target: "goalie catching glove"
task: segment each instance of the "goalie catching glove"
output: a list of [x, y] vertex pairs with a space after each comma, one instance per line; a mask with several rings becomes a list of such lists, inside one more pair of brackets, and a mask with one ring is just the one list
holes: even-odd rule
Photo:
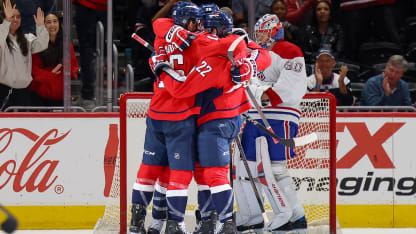
[[153, 73], [159, 78], [160, 75], [163, 70], [164, 67], [169, 68], [170, 66], [169, 61], [168, 63], [168, 58], [166, 54], [156, 54], [154, 51], [149, 59], [149, 65], [152, 70]]

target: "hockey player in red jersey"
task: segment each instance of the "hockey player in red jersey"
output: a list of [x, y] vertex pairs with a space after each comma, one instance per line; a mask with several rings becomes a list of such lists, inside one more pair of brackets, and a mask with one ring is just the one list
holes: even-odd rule
[[[240, 130], [241, 120], [239, 114], [248, 110], [250, 106], [246, 95], [244, 86], [238, 82], [243, 82], [257, 73], [257, 66], [261, 71], [270, 65], [270, 54], [251, 40], [247, 47], [252, 51], [248, 55], [246, 50], [242, 50], [234, 57], [240, 66], [237, 75], [234, 69], [232, 73], [234, 80], [240, 79], [237, 83], [233, 82], [230, 76], [231, 61], [222, 56], [213, 56], [201, 58], [195, 66], [187, 76], [182, 75], [172, 69], [164, 69], [159, 76], [164, 83], [166, 89], [174, 96], [180, 98], [185, 98], [193, 96], [203, 91], [203, 102], [201, 113], [198, 117], [198, 159], [200, 166], [196, 167], [194, 176], [199, 188], [198, 200], [202, 218], [202, 224], [194, 233], [214, 233], [215, 224], [210, 226], [209, 213], [213, 208], [208, 205], [215, 205], [220, 221], [218, 233], [235, 233], [235, 225], [232, 219], [233, 195], [228, 179], [229, 151], [229, 146]], [[204, 24], [205, 28], [223, 38], [231, 33], [232, 19], [226, 12], [218, 11], [205, 16]], [[195, 39], [187, 50], [191, 50], [197, 44]], [[235, 40], [237, 36], [231, 36], [226, 38]], [[214, 40], [220, 40], [216, 37], [209, 36]], [[208, 202], [212, 193], [212, 203]]]
[[[157, 218], [153, 219], [148, 233], [160, 233], [166, 218], [166, 193], [170, 186], [175, 186], [177, 194], [186, 194], [186, 189], [182, 189], [181, 177], [187, 178], [192, 176], [192, 171], [195, 165], [196, 145], [195, 146], [196, 132], [196, 119], [195, 115], [200, 113], [200, 107], [195, 104], [196, 97], [185, 99], [178, 99], [171, 96], [163, 87], [163, 82], [157, 77], [154, 83], [154, 94], [147, 112], [148, 116], [146, 120], [147, 125], [145, 138], [143, 158], [138, 172], [136, 181], [133, 186], [132, 199], [132, 215], [130, 227], [130, 233], [145, 234], [144, 222], [146, 214], [146, 210], [154, 195], [153, 211], [160, 210], [159, 215], [156, 211]], [[179, 20], [185, 20], [184, 25], [189, 26], [188, 29], [196, 30], [201, 17], [201, 13], [199, 8], [192, 6], [187, 8], [179, 3], [174, 10], [188, 12]], [[170, 43], [167, 47], [169, 51], [183, 50], [190, 45], [193, 35], [188, 33], [180, 35], [181, 40]], [[175, 225], [176, 230], [167, 230], [166, 233], [181, 233], [180, 229], [186, 230], [182, 221], [181, 226]], [[172, 180], [178, 179], [179, 183], [168, 183]], [[186, 207], [186, 200], [185, 203], [177, 204]], [[174, 176], [170, 177], [170, 171], [172, 171]]]
[[[259, 72], [258, 79], [253, 79], [248, 87], [254, 95], [257, 102], [263, 105], [263, 111], [274, 132], [279, 136], [285, 138], [292, 138], [296, 136], [298, 129], [298, 123], [301, 113], [299, 106], [302, 99], [306, 92], [306, 81], [305, 62], [301, 49], [297, 46], [284, 40], [284, 28], [276, 15], [266, 14], [258, 20], [255, 26], [256, 40], [260, 45], [269, 50], [272, 58], [272, 65], [263, 72]], [[263, 163], [263, 170], [266, 175], [266, 183], [262, 184], [256, 182], [258, 188], [262, 188], [273, 208], [274, 216], [264, 229], [277, 234], [281, 234], [291, 231], [300, 234], [306, 233], [306, 224], [305, 213], [294, 189], [292, 178], [288, 175], [286, 160], [295, 157], [294, 148], [289, 148], [277, 143], [251, 123], [247, 122], [242, 135], [242, 143], [253, 177], [259, 177], [258, 166], [264, 160], [271, 160], [271, 169], [264, 165], [269, 163]], [[263, 217], [249, 182], [240, 178], [247, 178], [247, 173], [240, 160], [236, 159], [236, 179], [233, 184], [239, 209], [237, 213], [237, 223], [239, 232], [251, 229], [258, 233], [263, 233]], [[262, 122], [256, 109], [248, 111], [249, 116]], [[272, 189], [271, 185], [276, 185]]]

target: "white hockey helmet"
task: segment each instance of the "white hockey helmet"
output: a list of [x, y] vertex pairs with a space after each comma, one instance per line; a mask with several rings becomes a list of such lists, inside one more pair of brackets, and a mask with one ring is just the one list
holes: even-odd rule
[[277, 15], [273, 14], [266, 14], [263, 16], [256, 22], [255, 27], [255, 36], [256, 42], [260, 45], [265, 48], [269, 47], [272, 43], [276, 42], [284, 38], [284, 29]]

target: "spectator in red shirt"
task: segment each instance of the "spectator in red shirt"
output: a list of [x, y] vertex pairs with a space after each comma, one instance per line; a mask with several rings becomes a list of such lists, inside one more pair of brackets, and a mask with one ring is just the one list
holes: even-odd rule
[[295, 25], [303, 25], [308, 24], [311, 22], [313, 9], [317, 3], [319, 1], [315, 0], [286, 0], [287, 8], [288, 12], [286, 16], [286, 19], [291, 23]]
[[[45, 27], [49, 34], [49, 41], [48, 48], [42, 52], [32, 55], [32, 76], [33, 80], [30, 86], [30, 89], [40, 96], [38, 97], [33, 97], [33, 105], [40, 106], [63, 106], [63, 65], [62, 61], [63, 55], [63, 43], [62, 28], [58, 16], [54, 13], [49, 13], [45, 18]], [[71, 53], [71, 77], [73, 78], [77, 77], [78, 68], [78, 64], [72, 44], [70, 45]]]

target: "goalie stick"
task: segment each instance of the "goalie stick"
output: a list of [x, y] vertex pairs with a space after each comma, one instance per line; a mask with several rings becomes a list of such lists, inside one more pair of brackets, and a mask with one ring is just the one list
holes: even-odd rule
[[288, 147], [292, 147], [301, 146], [311, 143], [317, 140], [318, 138], [316, 133], [312, 133], [304, 136], [293, 138], [285, 139], [287, 138], [282, 138], [278, 137], [275, 133], [270, 131], [260, 123], [257, 121], [248, 116], [247, 114], [243, 113], [243, 117], [245, 118], [256, 126], [258, 127], [264, 132], [273, 138], [277, 138], [282, 144]]
[[18, 225], [18, 222], [15, 217], [8, 212], [1, 204], [0, 207], [0, 212], [4, 213], [7, 217], [7, 219], [2, 223], [1, 224], [1, 230], [5, 231], [7, 233], [11, 233], [15, 231]]
[[244, 150], [242, 144], [241, 145], [240, 135], [237, 135], [237, 137], [235, 139], [237, 145], [240, 152], [240, 155], [247, 173], [251, 186], [253, 190], [259, 206], [262, 213], [263, 218], [265, 223], [269, 223], [268, 218], [264, 208], [264, 206], [257, 188], [255, 184], [254, 179], [251, 173]]
[[[258, 122], [254, 120], [243, 114], [248, 120], [264, 131], [270, 136], [272, 137], [275, 143], [279, 143], [279, 142], [287, 147], [292, 147], [305, 145], [310, 143], [316, 141], [318, 137], [316, 133], [311, 133], [307, 135], [297, 138], [282, 138], [276, 135], [267, 120], [261, 108], [255, 99], [255, 98], [249, 87], [247, 85], [246, 90], [248, 95], [250, 99], [254, 105], [262, 120], [265, 126], [262, 125]], [[239, 43], [245, 36], [241, 36], [233, 42], [230, 46], [227, 51], [227, 57], [231, 62], [234, 67], [236, 63], [234, 60], [233, 53]]]

